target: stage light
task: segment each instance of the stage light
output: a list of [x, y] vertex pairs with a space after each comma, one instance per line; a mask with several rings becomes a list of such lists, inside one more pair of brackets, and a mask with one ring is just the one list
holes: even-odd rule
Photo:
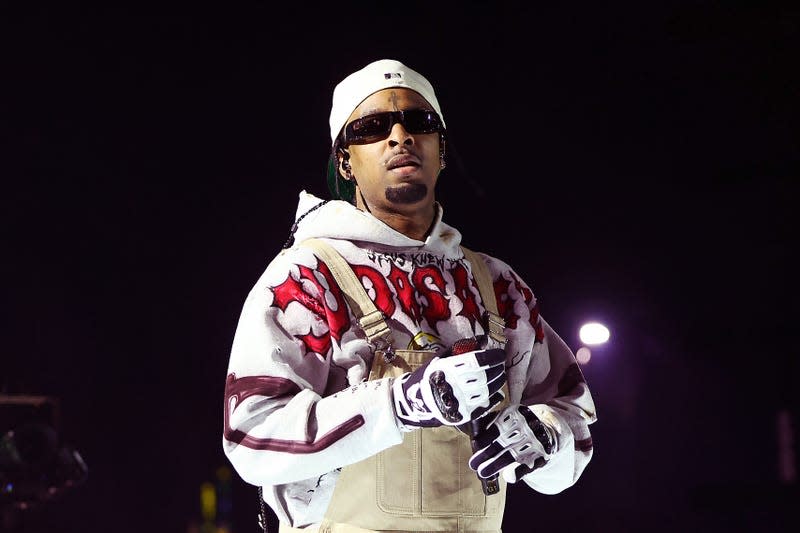
[[605, 326], [596, 322], [592, 322], [583, 325], [580, 329], [579, 333], [580, 341], [587, 345], [599, 345], [608, 341], [610, 337], [609, 329]]
[[591, 357], [591, 350], [585, 346], [578, 349], [576, 353], [576, 358], [577, 362], [581, 365], [585, 365], [590, 361]]

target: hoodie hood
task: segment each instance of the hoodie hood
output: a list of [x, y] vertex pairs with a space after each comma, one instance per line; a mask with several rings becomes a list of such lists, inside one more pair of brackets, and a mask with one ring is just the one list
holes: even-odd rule
[[440, 204], [436, 203], [436, 217], [433, 228], [425, 241], [413, 239], [395, 230], [369, 213], [358, 209], [350, 203], [340, 200], [331, 200], [319, 208], [308, 212], [324, 200], [303, 190], [300, 194], [295, 220], [308, 213], [300, 222], [295, 233], [295, 243], [311, 238], [327, 238], [372, 243], [381, 248], [424, 249], [430, 252], [456, 258], [462, 255], [459, 247], [461, 240], [460, 232], [442, 221], [443, 210]]

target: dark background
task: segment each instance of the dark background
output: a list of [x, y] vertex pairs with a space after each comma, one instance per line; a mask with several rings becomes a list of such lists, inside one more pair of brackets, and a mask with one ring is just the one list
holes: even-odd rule
[[[447, 221], [461, 230], [467, 245], [506, 259], [533, 287], [546, 317], [575, 350], [582, 320], [599, 317], [610, 325], [613, 339], [583, 367], [600, 413], [594, 429], [595, 457], [576, 486], [553, 497], [515, 486], [510, 492], [505, 531], [788, 531], [797, 526], [797, 419], [796, 260], [800, 8], [774, 2], [587, 2], [558, 8], [522, 3], [418, 2], [276, 6], [252, 1], [230, 6], [175, 5], [156, 9], [43, 4], [0, 8], [2, 59], [0, 113], [3, 191], [3, 334], [0, 393], [47, 395], [59, 400], [61, 440], [79, 451], [90, 469], [87, 483], [19, 518], [17, 529], [32, 531], [184, 532], [201, 520], [199, 489], [227, 465], [221, 446], [223, 388], [230, 345], [244, 296], [287, 237], [300, 189], [327, 197], [324, 175], [329, 145], [328, 120], [331, 90], [343, 76], [378, 58], [398, 58], [433, 81], [449, 127], [451, 154], [438, 189]], [[233, 475], [231, 522], [235, 533], [255, 532], [256, 492]], [[780, 438], [780, 418], [792, 422]]]

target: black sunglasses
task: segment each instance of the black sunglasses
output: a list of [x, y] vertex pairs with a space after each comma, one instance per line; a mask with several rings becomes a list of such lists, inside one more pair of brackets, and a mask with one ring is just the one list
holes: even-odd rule
[[370, 144], [385, 139], [389, 135], [394, 124], [399, 122], [409, 134], [425, 134], [439, 132], [445, 130], [440, 118], [435, 111], [418, 109], [412, 110], [375, 113], [354, 120], [346, 125], [342, 137], [342, 145], [347, 146], [353, 144]]

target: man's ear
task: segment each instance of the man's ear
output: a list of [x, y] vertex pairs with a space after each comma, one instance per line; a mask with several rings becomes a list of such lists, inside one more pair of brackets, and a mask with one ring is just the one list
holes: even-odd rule
[[350, 179], [351, 169], [349, 161], [350, 155], [347, 150], [342, 148], [337, 148], [336, 154], [338, 165], [338, 170], [343, 179], [348, 180]]

